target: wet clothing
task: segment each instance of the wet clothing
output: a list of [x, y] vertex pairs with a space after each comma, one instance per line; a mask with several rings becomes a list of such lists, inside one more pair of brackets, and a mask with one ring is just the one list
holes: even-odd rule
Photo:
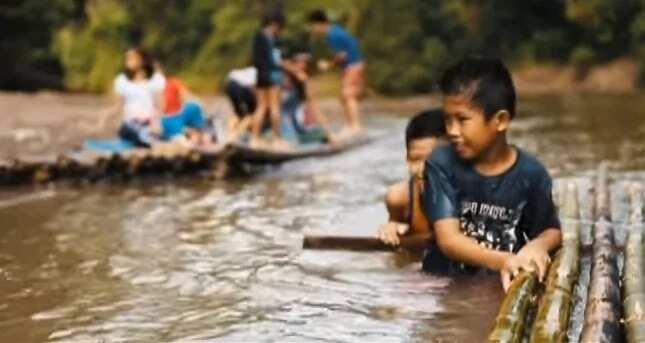
[[155, 73], [150, 79], [137, 81], [131, 80], [122, 72], [114, 79], [114, 92], [123, 98], [124, 102], [124, 106], [123, 121], [137, 121], [141, 123], [152, 120], [157, 112], [156, 105], [156, 97], [164, 90], [165, 84], [165, 79], [161, 74]]
[[328, 44], [334, 52], [339, 53], [341, 52], [345, 54], [345, 59], [342, 66], [345, 68], [351, 65], [362, 61], [362, 56], [359, 45], [356, 39], [338, 24], [332, 24], [327, 34], [326, 40]]
[[282, 80], [281, 57], [281, 53], [276, 43], [276, 39], [270, 33], [265, 30], [259, 30], [254, 37], [252, 47], [252, 57], [253, 65], [257, 70], [257, 88], [268, 88], [281, 85]]
[[164, 96], [164, 105], [163, 110], [164, 114], [173, 114], [179, 112], [181, 108], [182, 104], [181, 94], [184, 87], [183, 83], [179, 79], [175, 78], [168, 78], [167, 77], [163, 94]]
[[[513, 166], [499, 176], [486, 176], [479, 174], [471, 163], [460, 158], [451, 145], [445, 145], [437, 148], [426, 162], [425, 169], [425, 190], [423, 194], [423, 206], [425, 214], [431, 222], [448, 218], [459, 218], [462, 233], [476, 240], [479, 244], [488, 248], [502, 251], [517, 252], [530, 240], [549, 228], [560, 228], [560, 224], [552, 198], [552, 180], [543, 165], [535, 157], [517, 148], [517, 159]], [[427, 252], [423, 264], [424, 270], [432, 272], [475, 271], [480, 269], [450, 260], [439, 250], [436, 243], [432, 243]]]

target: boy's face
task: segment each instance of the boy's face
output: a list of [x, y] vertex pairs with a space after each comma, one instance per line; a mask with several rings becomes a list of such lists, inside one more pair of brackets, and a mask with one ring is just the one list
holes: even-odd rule
[[427, 137], [411, 140], [409, 143], [407, 154], [407, 163], [409, 170], [410, 176], [417, 178], [419, 178], [423, 176], [425, 161], [439, 142], [439, 139], [435, 137]]
[[463, 95], [445, 95], [443, 99], [443, 108], [447, 135], [450, 142], [455, 148], [460, 157], [467, 160], [477, 159], [489, 148], [493, 145], [497, 137], [507, 129], [510, 119], [508, 115], [505, 111], [500, 111], [488, 120], [486, 119], [484, 111], [470, 100], [470, 97]]

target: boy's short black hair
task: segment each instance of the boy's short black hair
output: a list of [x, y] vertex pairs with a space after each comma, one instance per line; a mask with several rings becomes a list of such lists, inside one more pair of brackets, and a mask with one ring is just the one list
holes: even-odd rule
[[282, 29], [286, 24], [286, 18], [284, 14], [281, 9], [275, 8], [265, 11], [262, 16], [261, 21], [262, 26], [265, 27], [273, 23], [278, 24]]
[[315, 9], [309, 13], [307, 19], [308, 23], [329, 23], [329, 19], [325, 11], [321, 9]]
[[406, 145], [406, 149], [409, 149], [411, 141], [424, 138], [440, 138], [445, 136], [445, 129], [443, 115], [443, 110], [436, 108], [424, 111], [416, 115], [408, 122], [405, 133]]
[[448, 68], [441, 77], [440, 86], [441, 92], [445, 95], [466, 95], [470, 97], [471, 101], [480, 107], [484, 112], [486, 119], [490, 119], [498, 111], [505, 110], [509, 112], [512, 119], [515, 115], [516, 101], [516, 94], [511, 75], [506, 67], [501, 60], [493, 58], [473, 57], [467, 57], [456, 64]]

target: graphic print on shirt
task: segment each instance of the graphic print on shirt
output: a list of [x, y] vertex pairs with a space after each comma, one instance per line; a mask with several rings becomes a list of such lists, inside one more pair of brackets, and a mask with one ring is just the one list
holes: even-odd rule
[[460, 219], [461, 231], [467, 236], [476, 239], [479, 244], [487, 248], [501, 251], [516, 252], [517, 248], [522, 246], [528, 241], [528, 237], [519, 229], [519, 225], [522, 214], [527, 202], [523, 201], [515, 208], [509, 208], [497, 205], [484, 203], [473, 201], [462, 201]]

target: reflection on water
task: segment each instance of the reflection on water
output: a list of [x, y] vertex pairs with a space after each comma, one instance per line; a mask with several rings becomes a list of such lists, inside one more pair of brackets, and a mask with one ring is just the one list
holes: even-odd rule
[[[301, 251], [300, 244], [303, 233], [371, 234], [386, 216], [380, 203], [387, 185], [404, 177], [403, 119], [371, 114], [368, 126], [377, 133], [393, 133], [364, 148], [335, 157], [291, 163], [255, 179], [220, 182], [184, 179], [174, 183], [136, 183], [120, 186], [101, 185], [79, 189], [57, 189], [54, 195], [0, 206], [0, 341], [5, 342], [157, 342], [161, 341], [268, 342], [376, 342], [481, 341], [488, 332], [502, 295], [498, 278], [439, 278], [419, 273], [420, 264], [414, 257], [384, 253], [362, 254], [337, 252]], [[610, 159], [621, 172], [615, 178], [643, 179], [639, 173], [622, 171], [642, 169], [645, 127], [636, 106], [637, 96], [603, 97], [582, 95], [524, 100], [512, 133], [514, 143], [538, 154], [561, 180], [570, 177], [590, 186], [588, 177], [601, 159]], [[614, 190], [615, 219], [623, 218], [626, 212], [624, 192]], [[586, 193], [583, 186], [583, 214]], [[613, 188], [625, 187], [619, 181]], [[577, 335], [573, 327], [570, 337]]]

